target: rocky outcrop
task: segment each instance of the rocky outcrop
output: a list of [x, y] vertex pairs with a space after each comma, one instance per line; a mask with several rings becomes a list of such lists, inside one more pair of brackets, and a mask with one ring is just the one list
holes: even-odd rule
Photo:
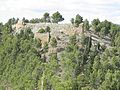
[[11, 27], [15, 30], [20, 30], [24, 28], [25, 28], [25, 23], [21, 20], [19, 20], [17, 24], [16, 24]]
[[[43, 47], [45, 42], [46, 43], [47, 42], [48, 44], [50, 36], [51, 36], [51, 39], [53, 37], [57, 38], [57, 43], [58, 41], [57, 47], [60, 48], [61, 48], [61, 45], [64, 49], [66, 47], [69, 41], [69, 36], [76, 35], [79, 37], [81, 34], [82, 33], [85, 33], [85, 35], [90, 36], [91, 36], [93, 43], [93, 44], [98, 43], [102, 44], [103, 46], [103, 44], [107, 46], [110, 46], [111, 42], [109, 38], [109, 41], [107, 38], [107, 41], [105, 37], [105, 39], [102, 39], [98, 36], [93, 33], [95, 32], [90, 31], [92, 30], [85, 32], [84, 32], [83, 25], [82, 23], [79, 27], [74, 27], [73, 25], [69, 24], [61, 24], [45, 23], [41, 23], [33, 24], [29, 23], [25, 24], [21, 21], [20, 21], [15, 25], [13, 25], [13, 27], [16, 32], [22, 29], [29, 28], [27, 27], [31, 28], [31, 29], [35, 35], [35, 38], [40, 39]], [[38, 33], [38, 30], [41, 28], [45, 29], [48, 25], [50, 28], [50, 34], [48, 33]]]
[[44, 44], [49, 42], [49, 34], [47, 33], [40, 33], [36, 32], [35, 34], [34, 32], [34, 36], [36, 39], [40, 39], [42, 44], [42, 48], [44, 45]]
[[18, 32], [22, 29], [29, 28], [27, 27], [31, 28], [31, 29], [33, 32], [35, 36], [35, 38], [40, 39], [43, 47], [44, 45], [44, 43], [49, 42], [49, 37], [50, 39], [49, 34], [49, 33], [38, 33], [38, 30], [41, 28], [45, 29], [48, 25], [50, 27], [50, 34], [51, 38], [53, 37], [60, 38], [60, 40], [58, 40], [58, 46], [63, 46], [64, 48], [67, 44], [69, 37], [70, 36], [77, 34], [79, 35], [79, 34], [83, 33], [82, 27], [82, 23], [78, 28], [73, 26], [74, 25], [68, 24], [60, 24], [46, 23], [41, 23], [33, 24], [29, 23], [25, 24], [21, 21], [20, 21], [15, 25], [13, 25], [14, 30], [17, 32]]

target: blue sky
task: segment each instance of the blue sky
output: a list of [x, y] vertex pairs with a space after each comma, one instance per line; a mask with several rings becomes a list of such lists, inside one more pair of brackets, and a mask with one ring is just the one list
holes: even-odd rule
[[71, 18], [74, 17], [75, 17], [76, 14], [79, 14], [84, 17], [85, 20], [86, 18], [91, 21], [92, 20], [95, 18], [99, 18], [101, 21], [106, 19], [115, 23], [120, 24], [120, 0], [0, 0], [0, 22], [6, 22], [9, 18], [14, 17], [16, 18], [17, 17], [21, 19], [23, 17], [25, 17], [29, 19], [33, 18], [37, 18], [42, 17], [43, 13], [48, 12], [51, 14], [57, 11], [58, 11], [62, 14], [65, 19], [64, 23], [69, 23]]

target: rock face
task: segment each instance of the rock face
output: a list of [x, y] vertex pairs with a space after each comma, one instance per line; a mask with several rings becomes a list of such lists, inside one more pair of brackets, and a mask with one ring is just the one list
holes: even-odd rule
[[47, 33], [40, 33], [36, 32], [35, 34], [34, 32], [34, 36], [36, 39], [40, 39], [42, 44], [42, 48], [44, 45], [44, 44], [49, 42], [49, 34]]
[[44, 43], [48, 42], [50, 37], [49, 38], [49, 33], [38, 33], [38, 30], [41, 28], [45, 29], [48, 25], [50, 28], [50, 34], [51, 38], [53, 37], [61, 39], [59, 40], [58, 41], [58, 46], [61, 46], [61, 44], [64, 48], [67, 44], [69, 39], [69, 36], [76, 35], [74, 34], [79, 34], [83, 33], [82, 27], [82, 23], [80, 27], [77, 27], [79, 28], [72, 26], [74, 25], [68, 24], [58, 24], [48, 23], [44, 24], [46, 23], [41, 23], [33, 24], [29, 23], [25, 24], [21, 21], [20, 21], [15, 25], [13, 26], [14, 30], [18, 32], [22, 29], [29, 28], [27, 27], [31, 28], [31, 29], [33, 32], [35, 36], [35, 38], [40, 39], [43, 47], [44, 45]]
[[25, 27], [25, 23], [21, 20], [19, 20], [17, 24], [16, 24], [11, 27], [15, 30], [19, 30], [24, 28]]
[[[19, 22], [15, 25], [13, 25], [13, 29], [17, 32], [18, 32], [22, 29], [29, 28], [27, 27], [31, 28], [32, 32], [33, 32], [36, 39], [40, 39], [43, 47], [44, 45], [44, 44], [49, 42], [50, 38], [51, 35], [51, 38], [54, 37], [57, 39], [58, 45], [57, 43], [57, 48], [60, 49], [62, 45], [62, 48], [65, 48], [67, 45], [69, 41], [69, 36], [76, 35], [79, 37], [82, 33], [86, 34], [88, 37], [88, 35], [91, 36], [92, 40], [93, 40], [93, 44], [96, 43], [105, 44], [103, 45], [110, 46], [111, 42], [109, 38], [109, 41], [107, 38], [107, 41], [105, 37], [105, 39], [102, 39], [96, 35], [90, 30], [91, 31], [84, 32], [83, 25], [82, 23], [79, 27], [74, 27], [73, 25], [69, 24], [61, 24], [45, 23], [40, 23], [34, 24], [28, 23], [26, 24], [21, 21], [17, 21]], [[50, 28], [50, 34], [48, 33], [38, 33], [38, 30], [41, 28], [45, 29], [48, 25]]]
[[92, 40], [92, 44], [95, 45], [98, 43], [102, 46], [111, 47], [111, 38], [107, 36], [106, 36], [102, 38], [95, 34], [94, 33], [93, 31], [88, 31], [87, 33], [86, 31], [86, 36], [91, 36]]
[[[49, 56], [53, 53], [57, 53], [57, 56], [59, 60], [60, 60], [62, 52], [63, 52], [66, 47], [69, 43], [69, 37], [73, 35], [76, 35], [77, 43], [79, 47], [83, 47], [82, 46], [80, 42], [82, 33], [83, 34], [86, 36], [90, 36], [92, 39], [92, 43], [93, 45], [99, 43], [102, 45], [104, 45], [108, 47], [108, 45], [109, 47], [111, 43], [110, 38], [101, 39], [98, 35], [94, 34], [95, 33], [91, 31], [93, 30], [85, 31], [84, 32], [83, 25], [82, 23], [78, 28], [73, 26], [74, 25], [68, 24], [61, 24], [45, 23], [47, 24], [43, 23], [32, 24], [30, 23], [24, 24], [24, 23], [20, 21], [15, 25], [13, 25], [13, 29], [15, 30], [15, 33], [19, 33], [19, 31], [23, 29], [24, 31], [26, 27], [27, 28], [31, 28], [31, 29], [34, 34], [34, 38], [39, 39], [41, 40], [42, 46], [43, 48], [47, 42], [48, 44], [48, 52], [43, 53], [40, 55], [44, 58], [47, 58], [44, 60], [48, 61], [51, 59], [49, 59], [50, 57]], [[50, 28], [50, 33], [38, 33], [38, 32], [41, 28], [45, 29], [48, 25]], [[56, 47], [52, 47], [49, 42], [51, 42], [50, 39], [51, 38], [55, 38], [57, 41], [57, 45]]]

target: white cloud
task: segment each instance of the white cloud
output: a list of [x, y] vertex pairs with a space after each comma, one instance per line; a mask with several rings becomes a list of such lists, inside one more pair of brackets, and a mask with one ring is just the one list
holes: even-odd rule
[[31, 18], [38, 17], [43, 16], [41, 15], [45, 12], [48, 12], [52, 14], [52, 13], [56, 11], [60, 11], [63, 15], [65, 18], [65, 22], [69, 22], [71, 18], [75, 16], [78, 13], [85, 18], [91, 20], [95, 18], [100, 18], [102, 20], [107, 19], [114, 22], [114, 23], [118, 23], [120, 24], [119, 18], [120, 12], [120, 0], [83, 0], [63, 0], [65, 1], [59, 0], [0, 0], [0, 21], [4, 21], [4, 22], [8, 20], [9, 18], [14, 17], [18, 17], [20, 18], [25, 17], [29, 19]]

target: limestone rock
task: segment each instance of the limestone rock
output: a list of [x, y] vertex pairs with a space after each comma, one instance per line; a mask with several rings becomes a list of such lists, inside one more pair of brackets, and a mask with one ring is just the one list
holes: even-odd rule
[[36, 32], [34, 35], [34, 36], [36, 39], [40, 39], [42, 44], [42, 48], [47, 41], [48, 44], [49, 40], [49, 34], [47, 33], [40, 33]]

